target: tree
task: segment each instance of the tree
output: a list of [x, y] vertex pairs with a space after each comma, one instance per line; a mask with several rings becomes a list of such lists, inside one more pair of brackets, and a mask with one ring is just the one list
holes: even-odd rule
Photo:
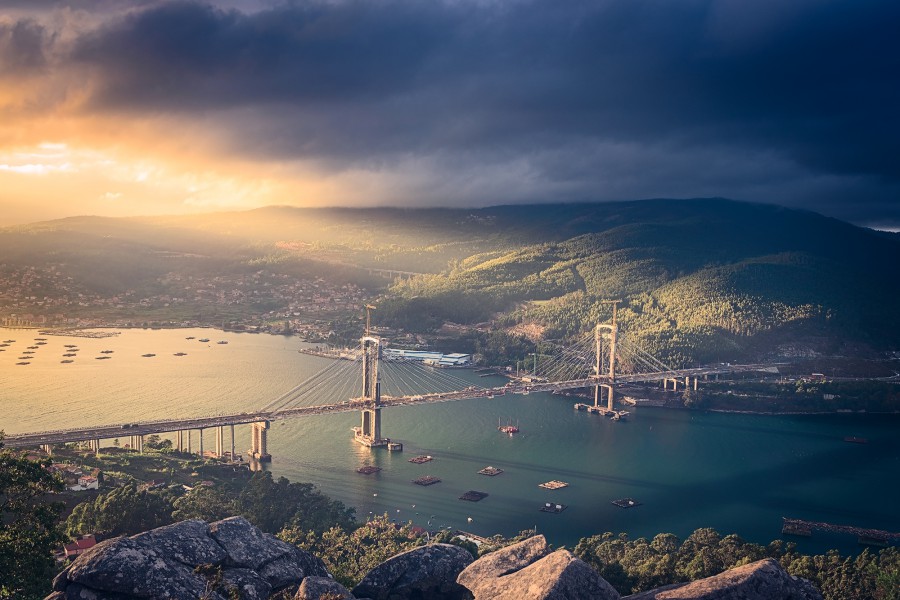
[[50, 580], [55, 572], [53, 550], [66, 540], [58, 524], [59, 518], [63, 509], [63, 503], [45, 501], [45, 495], [62, 489], [62, 482], [46, 469], [51, 463], [50, 459], [33, 461], [3, 449], [2, 432], [0, 432], [0, 526], [0, 598], [14, 598], [28, 600], [41, 598], [47, 593]]
[[335, 525], [347, 530], [353, 526], [355, 509], [346, 507], [343, 503], [329, 498], [316, 489], [311, 483], [292, 483], [284, 477], [274, 480], [270, 472], [256, 472], [238, 496], [236, 504], [237, 511], [262, 530], [271, 533], [275, 533], [288, 526], [304, 530], [324, 531]]
[[236, 514], [235, 503], [233, 499], [228, 497], [222, 490], [212, 487], [198, 486], [173, 502], [172, 519], [176, 521], [191, 519], [200, 519], [210, 522], [220, 520]]
[[139, 488], [137, 483], [133, 482], [100, 495], [91, 501], [86, 501], [77, 505], [67, 520], [67, 532], [72, 536], [87, 533], [97, 533], [105, 535], [131, 535], [171, 523], [172, 503], [167, 494]]

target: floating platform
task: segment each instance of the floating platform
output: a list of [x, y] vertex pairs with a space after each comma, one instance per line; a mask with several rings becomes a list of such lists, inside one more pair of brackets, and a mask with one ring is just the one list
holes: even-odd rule
[[611, 503], [622, 508], [630, 508], [638, 506], [643, 504], [632, 498], [624, 498], [622, 499], [615, 500], [611, 502]]
[[392, 452], [396, 451], [397, 452], [403, 452], [403, 444], [399, 442], [393, 442], [388, 439], [387, 445], [387, 449]]
[[418, 478], [412, 481], [412, 483], [423, 486], [428, 486], [436, 484], [442, 481], [440, 479], [431, 475], [427, 475]]
[[489, 496], [488, 493], [477, 491], [471, 490], [464, 493], [459, 499], [472, 502], [477, 502]]
[[355, 472], [366, 475], [372, 474], [378, 472], [382, 470], [380, 467], [369, 465], [357, 468]]
[[567, 505], [547, 502], [539, 509], [541, 512], [545, 512], [554, 514], [558, 514], [564, 511], [567, 507]]
[[492, 466], [488, 466], [478, 471], [478, 473], [484, 475], [493, 477], [503, 473], [503, 470]]
[[422, 455], [409, 459], [408, 462], [417, 464], [421, 464], [432, 461], [433, 457], [429, 455]]
[[570, 485], [566, 482], [555, 480], [554, 480], [540, 484], [539, 483], [539, 487], [550, 490], [555, 490], [564, 488]]

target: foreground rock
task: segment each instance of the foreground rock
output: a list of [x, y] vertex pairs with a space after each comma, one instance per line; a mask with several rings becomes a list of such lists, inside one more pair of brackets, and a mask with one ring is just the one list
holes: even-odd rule
[[626, 600], [817, 600], [822, 600], [822, 596], [809, 581], [791, 576], [773, 559], [765, 559], [744, 566], [735, 568], [712, 577], [684, 584], [679, 584], [628, 596]]
[[619, 594], [588, 565], [566, 550], [551, 552], [543, 536], [535, 536], [529, 539], [486, 556], [472, 564], [459, 575], [457, 581], [471, 592], [476, 600], [619, 600]]
[[153, 530], [131, 537], [120, 537], [104, 541], [80, 556], [54, 580], [54, 600], [68, 598], [129, 600], [135, 598], [167, 599], [226, 598], [235, 593], [249, 600], [268, 598], [273, 592], [298, 587], [306, 576], [329, 576], [323, 562], [314, 556], [261, 532], [242, 517], [235, 517], [207, 525], [204, 521], [191, 520]]
[[330, 578], [313, 576], [304, 579], [294, 599], [295, 600], [320, 600], [323, 596], [343, 600], [348, 599], [352, 600], [355, 597], [344, 586]]
[[462, 600], [472, 597], [466, 589], [457, 583], [457, 577], [473, 560], [472, 555], [466, 550], [457, 546], [446, 544], [435, 544], [421, 547], [396, 555], [369, 572], [353, 590], [353, 595], [357, 597], [367, 597], [373, 600], [413, 600], [423, 598], [432, 598], [444, 600]]

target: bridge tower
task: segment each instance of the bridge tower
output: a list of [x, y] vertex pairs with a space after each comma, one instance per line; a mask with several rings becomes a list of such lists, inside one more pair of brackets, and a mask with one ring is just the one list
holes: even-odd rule
[[[598, 382], [595, 386], [595, 406], [599, 406], [601, 387], [608, 391], [607, 400], [607, 411], [614, 411], [614, 391], [617, 337], [618, 333], [617, 318], [617, 305], [621, 300], [605, 301], [613, 305], [611, 324], [597, 324], [595, 331], [595, 357], [596, 363], [594, 368]], [[602, 330], [609, 330], [609, 360], [607, 374], [608, 384], [599, 383], [603, 375], [602, 354], [602, 343], [603, 337]]]
[[361, 339], [362, 369], [362, 395], [360, 400], [367, 405], [362, 410], [362, 416], [361, 427], [353, 427], [355, 440], [359, 443], [368, 447], [383, 446], [387, 445], [390, 441], [381, 437], [381, 417], [380, 384], [378, 369], [382, 354], [382, 347], [380, 338], [368, 335], [368, 334]]
[[259, 421], [251, 424], [251, 447], [248, 453], [250, 457], [260, 462], [271, 462], [272, 457], [267, 450], [267, 432], [270, 427], [269, 421]]

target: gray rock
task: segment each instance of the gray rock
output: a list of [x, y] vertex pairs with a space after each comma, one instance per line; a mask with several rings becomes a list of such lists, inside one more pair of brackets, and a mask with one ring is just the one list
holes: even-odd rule
[[347, 599], [354, 599], [353, 594], [342, 585], [331, 578], [316, 576], [311, 576], [304, 579], [297, 593], [294, 597], [294, 600], [319, 600], [324, 594], [329, 594], [336, 598]]
[[440, 598], [446, 600], [454, 600], [472, 597], [467, 590], [456, 583], [457, 576], [474, 560], [469, 552], [457, 546], [446, 544], [435, 544], [421, 547], [396, 555], [370, 571], [352, 591], [355, 596], [367, 596], [375, 600], [400, 600], [426, 598]]
[[280, 549], [284, 554], [262, 566], [259, 570], [259, 574], [276, 590], [292, 585], [299, 585], [304, 578], [309, 576], [330, 577], [325, 565], [319, 558], [266, 533], [264, 537], [273, 548]]
[[135, 596], [121, 594], [117, 593], [94, 590], [77, 584], [71, 584], [61, 598], [67, 600], [138, 600]]
[[821, 594], [809, 581], [791, 576], [773, 559], [765, 559], [732, 569], [715, 576], [688, 583], [661, 588], [628, 596], [626, 600], [822, 600]]
[[467, 582], [466, 586], [473, 593], [475, 600], [618, 600], [620, 596], [596, 571], [566, 550], [558, 550], [529, 564], [519, 570], [496, 577], [474, 578], [470, 574], [465, 578]]
[[520, 570], [550, 553], [550, 549], [543, 535], [537, 535], [516, 544], [503, 548], [478, 559], [461, 572], [457, 579], [458, 583], [473, 591], [479, 586], [479, 582], [483, 582], [503, 576]]
[[227, 554], [224, 564], [229, 567], [240, 567], [258, 570], [265, 564], [285, 555], [286, 551], [282, 545], [272, 545], [270, 538], [266, 538], [262, 532], [242, 517], [233, 517], [209, 524], [209, 532], [213, 539], [220, 544]]
[[220, 593], [226, 597], [231, 597], [232, 592], [236, 591], [240, 600], [264, 600], [268, 599], [272, 590], [272, 586], [261, 577], [257, 572], [247, 569], [225, 569], [222, 574], [222, 582], [219, 588]]
[[225, 560], [226, 554], [222, 547], [209, 535], [209, 526], [206, 522], [199, 520], [188, 520], [155, 529], [133, 536], [134, 540], [157, 549], [166, 556], [192, 567], [208, 564], [217, 565]]
[[68, 571], [67, 578], [70, 583], [66, 589], [67, 597], [71, 597], [69, 591], [74, 582], [97, 591], [112, 592], [146, 598], [195, 598], [203, 594], [206, 582], [181, 563], [170, 559], [154, 547], [130, 538], [115, 538], [101, 542], [75, 559]]
[[44, 600], [66, 600], [66, 595], [65, 591], [54, 591], [44, 598]]

